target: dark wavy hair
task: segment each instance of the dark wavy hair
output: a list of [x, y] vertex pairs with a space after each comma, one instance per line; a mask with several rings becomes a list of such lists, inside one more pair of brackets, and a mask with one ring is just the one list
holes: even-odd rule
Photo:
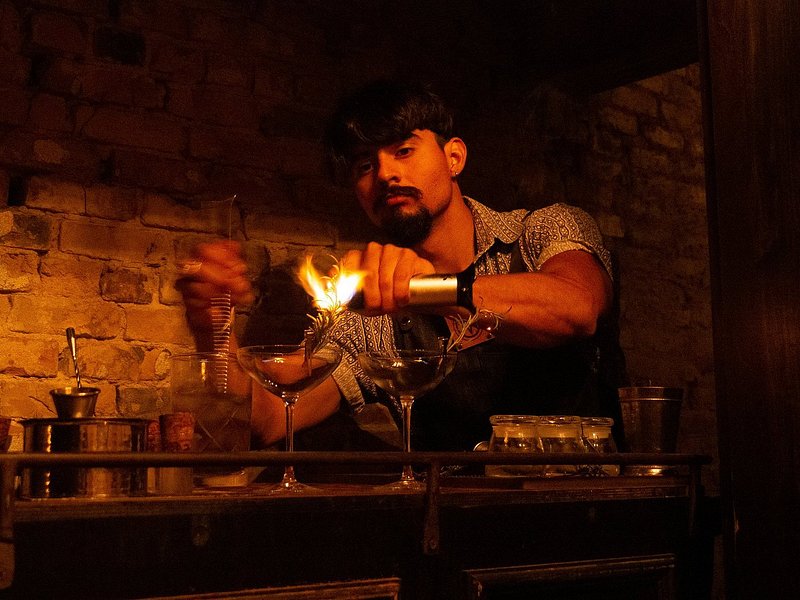
[[430, 130], [436, 134], [441, 145], [452, 137], [453, 115], [439, 97], [422, 84], [381, 80], [368, 84], [351, 95], [344, 98], [330, 119], [325, 132], [323, 143], [327, 162], [332, 176], [339, 181], [345, 179], [357, 148], [363, 146], [380, 147], [399, 142], [409, 137], [413, 130]]

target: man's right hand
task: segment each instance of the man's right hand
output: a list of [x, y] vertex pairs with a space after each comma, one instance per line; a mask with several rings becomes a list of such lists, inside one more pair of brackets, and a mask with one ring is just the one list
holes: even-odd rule
[[232, 304], [241, 306], [251, 304], [255, 299], [253, 288], [246, 276], [247, 266], [242, 257], [240, 244], [233, 241], [223, 241], [198, 245], [194, 250], [192, 259], [179, 266], [183, 275], [176, 283], [176, 287], [182, 294], [189, 323], [193, 329], [211, 329], [211, 299], [230, 291]]

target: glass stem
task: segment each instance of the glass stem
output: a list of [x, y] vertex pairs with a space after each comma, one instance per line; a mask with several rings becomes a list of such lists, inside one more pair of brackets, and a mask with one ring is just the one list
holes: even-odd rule
[[[293, 416], [295, 400], [285, 402], [286, 424], [286, 452], [292, 452], [294, 447], [293, 436]], [[284, 472], [283, 481], [288, 482], [286, 481], [295, 482], [294, 465], [286, 465]]]
[[[411, 453], [411, 411], [414, 400], [414, 396], [400, 396], [400, 401], [402, 409], [403, 436], [404, 452]], [[404, 464], [402, 472], [401, 481], [413, 481], [415, 480], [412, 468], [410, 464]]]

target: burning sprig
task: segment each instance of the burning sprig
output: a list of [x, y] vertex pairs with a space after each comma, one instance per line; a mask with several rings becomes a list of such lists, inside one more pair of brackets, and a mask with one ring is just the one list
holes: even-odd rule
[[310, 326], [306, 332], [305, 341], [306, 356], [310, 356], [326, 343], [330, 333], [346, 310], [349, 303], [359, 288], [363, 275], [359, 272], [346, 270], [337, 258], [332, 256], [333, 264], [330, 270], [330, 275], [321, 275], [314, 266], [310, 254], [300, 269], [298, 275], [305, 290], [312, 297], [314, 305], [317, 309], [317, 314], [308, 316], [312, 319]]

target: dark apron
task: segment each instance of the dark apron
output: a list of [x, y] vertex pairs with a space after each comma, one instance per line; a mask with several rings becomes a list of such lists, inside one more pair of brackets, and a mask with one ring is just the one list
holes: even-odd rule
[[[416, 400], [412, 410], [412, 448], [416, 450], [443, 451], [471, 450], [480, 441], [488, 440], [491, 433], [489, 416], [500, 414], [607, 416], [615, 420], [614, 434], [618, 441], [622, 439], [621, 420], [617, 389], [624, 381], [624, 357], [619, 345], [615, 318], [607, 317], [600, 320], [596, 334], [591, 338], [554, 348], [534, 349], [508, 345], [494, 339], [460, 351], [455, 368], [438, 387]], [[443, 317], [423, 315], [394, 319], [396, 342], [399, 348], [437, 348], [437, 338], [450, 335]], [[514, 244], [510, 272], [525, 272], [518, 246]]]

